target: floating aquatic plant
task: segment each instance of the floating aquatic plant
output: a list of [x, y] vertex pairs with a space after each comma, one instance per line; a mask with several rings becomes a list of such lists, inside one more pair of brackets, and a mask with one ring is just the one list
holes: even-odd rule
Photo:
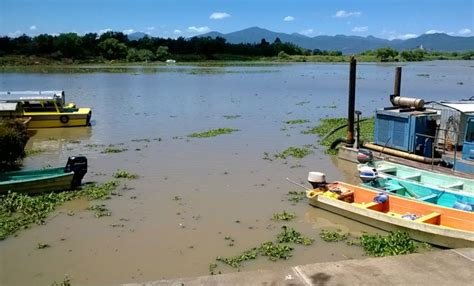
[[200, 133], [193, 133], [189, 135], [188, 136], [188, 137], [197, 138], [205, 138], [212, 137], [225, 134], [229, 134], [233, 132], [239, 131], [238, 129], [226, 128], [217, 128], [219, 129], [215, 129]]

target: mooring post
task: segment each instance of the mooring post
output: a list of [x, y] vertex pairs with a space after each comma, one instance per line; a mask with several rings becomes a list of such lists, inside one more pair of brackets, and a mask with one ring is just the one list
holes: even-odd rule
[[349, 86], [349, 90], [348, 111], [348, 123], [347, 142], [346, 147], [352, 147], [354, 143], [354, 139], [355, 105], [355, 100], [356, 78], [356, 66], [357, 62], [354, 56], [352, 56], [350, 62]]
[[396, 67], [395, 79], [394, 86], [394, 93], [393, 93], [395, 97], [398, 96], [400, 96], [401, 92], [401, 79], [402, 67]]

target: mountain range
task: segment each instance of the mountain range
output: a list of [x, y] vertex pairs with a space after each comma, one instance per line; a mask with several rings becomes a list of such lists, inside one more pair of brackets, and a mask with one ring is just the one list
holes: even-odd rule
[[[253, 27], [225, 34], [213, 31], [205, 34], [200, 35], [197, 37], [209, 37], [213, 38], [220, 37], [226, 39], [227, 42], [235, 44], [242, 43], [259, 43], [263, 39], [271, 43], [277, 38], [284, 42], [289, 42], [304, 48], [313, 50], [315, 49], [333, 51], [340, 51], [344, 54], [354, 54], [369, 50], [373, 50], [385, 47], [390, 47], [399, 50], [409, 50], [422, 47], [426, 50], [455, 52], [474, 51], [474, 36], [464, 37], [452, 36], [442, 33], [424, 34], [415, 38], [404, 40], [397, 39], [391, 40], [378, 38], [373, 36], [366, 36], [368, 37], [339, 35], [331, 36], [319, 36], [311, 37], [296, 33], [291, 34], [275, 32], [265, 29], [257, 27]], [[142, 33], [129, 34], [129, 39], [139, 39], [147, 34]]]

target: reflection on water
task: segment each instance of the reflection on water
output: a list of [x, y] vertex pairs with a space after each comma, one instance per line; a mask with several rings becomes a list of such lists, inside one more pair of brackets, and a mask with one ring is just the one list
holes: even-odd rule
[[[328, 212], [313, 208], [304, 201], [294, 204], [288, 200], [288, 192], [301, 190], [285, 181], [286, 176], [305, 185], [308, 171], [324, 171], [329, 181], [340, 180], [358, 183], [354, 164], [327, 156], [316, 142], [318, 137], [300, 132], [316, 125], [320, 118], [346, 116], [348, 69], [347, 64], [296, 64], [292, 65], [205, 68], [197, 72], [176, 72], [176, 68], [196, 71], [195, 67], [160, 67], [160, 72], [141, 72], [139, 67], [132, 72], [113, 73], [94, 70], [90, 73], [3, 73], [0, 82], [0, 90], [38, 90], [65, 89], [68, 99], [79, 106], [92, 107], [94, 127], [38, 130], [29, 141], [28, 147], [44, 151], [25, 160], [25, 168], [64, 165], [68, 156], [82, 154], [88, 157], [89, 169], [85, 182], [107, 181], [118, 168], [139, 174], [140, 179], [126, 182], [127, 188], [119, 191], [120, 195], [103, 202], [112, 212], [112, 216], [96, 219], [86, 206], [98, 203], [82, 200], [66, 204], [49, 218], [46, 225], [35, 226], [1, 242], [0, 249], [2, 265], [0, 269], [0, 285], [46, 285], [62, 280], [66, 273], [79, 285], [99, 285], [208, 274], [208, 265], [218, 256], [232, 256], [274, 238], [284, 223], [271, 221], [272, 213], [285, 211], [297, 213], [297, 220], [287, 223], [305, 235], [316, 239], [314, 246], [297, 248], [291, 260], [275, 263], [262, 259], [244, 264], [242, 270], [271, 269], [292, 265], [363, 257], [361, 248], [340, 243], [324, 243], [319, 237], [319, 231], [324, 228], [339, 229], [356, 235], [364, 231], [375, 232], [372, 228]], [[468, 98], [474, 89], [473, 73], [469, 62], [445, 62], [404, 64], [402, 94], [427, 100]], [[360, 64], [358, 68], [356, 108], [368, 117], [378, 107], [386, 106], [393, 87], [394, 65]], [[303, 159], [274, 160], [273, 155], [291, 146], [300, 147], [307, 144], [315, 146], [314, 153]], [[188, 134], [223, 127], [240, 129], [232, 134], [207, 139], [187, 138]], [[108, 144], [128, 150], [121, 153], [103, 153]], [[309, 123], [289, 125], [286, 120], [309, 119]], [[35, 249], [38, 242], [51, 244], [51, 248], [40, 250]], [[227, 235], [236, 240], [233, 247], [228, 246]], [[222, 272], [236, 271], [221, 265]], [[265, 151], [272, 161], [263, 159]], [[421, 78], [416, 74], [430, 74]]]

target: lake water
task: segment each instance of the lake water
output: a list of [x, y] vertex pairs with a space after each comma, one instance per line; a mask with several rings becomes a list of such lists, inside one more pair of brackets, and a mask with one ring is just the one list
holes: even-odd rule
[[[269, 240], [274, 240], [282, 225], [290, 226], [316, 240], [312, 246], [297, 246], [292, 258], [286, 261], [271, 262], [264, 258], [242, 263], [241, 271], [260, 269], [275, 269], [298, 264], [361, 258], [364, 254], [359, 247], [321, 241], [318, 235], [321, 229], [338, 229], [358, 235], [363, 232], [379, 232], [372, 228], [312, 207], [303, 201], [295, 204], [288, 201], [288, 192], [301, 190], [285, 181], [286, 176], [304, 184], [308, 171], [324, 171], [330, 180], [343, 180], [358, 184], [354, 165], [326, 155], [316, 141], [318, 136], [301, 134], [302, 130], [315, 126], [321, 118], [346, 116], [347, 110], [348, 78], [348, 64], [307, 64], [206, 68], [180, 66], [154, 67], [126, 67], [118, 73], [90, 67], [86, 73], [3, 73], [0, 77], [0, 90], [66, 90], [66, 100], [93, 109], [93, 127], [37, 130], [27, 146], [44, 151], [23, 161], [26, 168], [63, 165], [70, 155], [85, 154], [90, 162], [86, 182], [106, 182], [119, 169], [140, 175], [140, 179], [127, 181], [119, 196], [102, 202], [113, 212], [110, 217], [95, 218], [86, 208], [95, 202], [80, 200], [69, 202], [52, 214], [45, 225], [18, 232], [18, 236], [0, 242], [0, 285], [47, 285], [63, 279], [66, 274], [78, 285], [103, 285], [209, 274], [209, 263], [215, 262], [215, 257], [236, 255]], [[403, 64], [402, 95], [432, 100], [469, 98], [474, 95], [474, 62], [437, 61]], [[375, 109], [389, 105], [388, 95], [392, 93], [395, 65], [358, 64], [357, 71], [356, 109], [371, 117]], [[275, 154], [291, 146], [300, 147], [307, 144], [316, 146], [313, 154], [301, 160], [263, 160], [264, 153]], [[221, 127], [236, 128], [238, 132], [205, 139], [186, 137], [192, 133]], [[272, 214], [284, 210], [296, 213], [297, 219], [287, 223], [271, 221]], [[129, 150], [118, 154], [100, 153], [109, 143]], [[287, 125], [286, 120], [305, 119], [311, 122], [298, 125]], [[229, 272], [236, 270], [219, 263], [218, 271]], [[36, 249], [38, 242], [51, 244], [49, 249]], [[227, 236], [235, 241], [231, 247]], [[237, 116], [230, 120], [224, 116]], [[76, 215], [66, 215], [72, 210]]]

